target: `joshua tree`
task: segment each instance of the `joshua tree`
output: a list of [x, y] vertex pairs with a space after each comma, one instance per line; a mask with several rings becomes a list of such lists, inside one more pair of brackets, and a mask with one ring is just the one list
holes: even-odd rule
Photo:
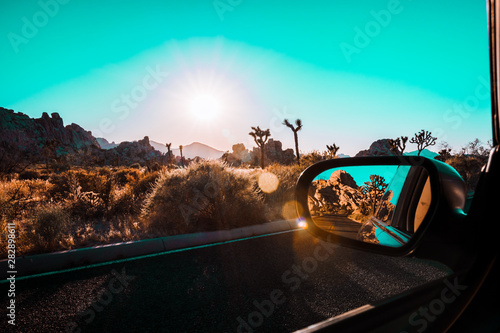
[[42, 149], [42, 154], [45, 159], [46, 169], [47, 170], [49, 170], [49, 163], [51, 159], [55, 160], [57, 156], [57, 149], [60, 142], [58, 140], [54, 139], [50, 139], [45, 142], [45, 144]]
[[377, 175], [370, 175], [370, 181], [365, 182], [361, 190], [364, 194], [368, 196], [369, 200], [368, 200], [371, 207], [371, 211], [375, 213], [375, 208], [377, 203], [382, 197], [388, 185], [385, 181], [384, 177]]
[[404, 136], [402, 136], [395, 139], [396, 140], [390, 139], [388, 141], [388, 142], [391, 147], [391, 151], [397, 155], [403, 155], [403, 153], [406, 147], [406, 142], [408, 141], [408, 137]]
[[415, 133], [414, 137], [410, 140], [410, 143], [414, 143], [417, 144], [418, 152], [418, 156], [420, 156], [420, 154], [426, 147], [430, 146], [435, 145], [437, 138], [432, 136], [430, 131], [421, 130], [419, 133]]
[[328, 151], [331, 158], [335, 158], [338, 151], [340, 147], [338, 145], [337, 147], [335, 143], [334, 144], [330, 146], [331, 145], [326, 145]]
[[181, 161], [182, 166], [184, 167], [184, 160], [182, 150], [183, 150], [183, 146], [181, 144], [179, 147], [180, 151]]
[[294, 126], [287, 120], [289, 119], [284, 119], [284, 120], [283, 124], [291, 129], [294, 135], [295, 146], [297, 161], [297, 163], [300, 163], [300, 159], [298, 141], [298, 136], [297, 132], [301, 130], [303, 125], [301, 119], [297, 119], [295, 122], [296, 126]]
[[265, 130], [261, 130], [259, 126], [255, 127], [251, 127], [253, 131], [249, 133], [254, 139], [255, 142], [260, 149], [261, 151], [261, 167], [263, 170], [265, 166], [264, 159], [264, 146], [271, 134], [269, 129]]
[[167, 164], [170, 166], [173, 162], [174, 158], [173, 154], [171, 150], [171, 147], [172, 143], [166, 143], [166, 145], [167, 151], [165, 155], [166, 155], [167, 159]]

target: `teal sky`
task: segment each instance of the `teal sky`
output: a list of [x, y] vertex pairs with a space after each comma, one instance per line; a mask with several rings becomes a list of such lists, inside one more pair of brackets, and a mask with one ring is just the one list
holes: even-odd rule
[[293, 136], [289, 129], [281, 125], [284, 118], [303, 120], [304, 128], [298, 135], [301, 151], [326, 150], [325, 144], [337, 143], [341, 153], [353, 155], [378, 139], [411, 136], [422, 129], [428, 130], [457, 149], [476, 138], [485, 142], [491, 138], [486, 1], [356, 1], [270, 1], [250, 0], [119, 1], [71, 0], [5, 1], [0, 6], [0, 105], [39, 118], [42, 112], [58, 112], [67, 124], [74, 122], [111, 141], [136, 140], [148, 135], [152, 140], [186, 145], [196, 140], [225, 151], [241, 141], [249, 148], [254, 145], [248, 133], [251, 125], [271, 129], [272, 137], [283, 142], [284, 147], [293, 147]]

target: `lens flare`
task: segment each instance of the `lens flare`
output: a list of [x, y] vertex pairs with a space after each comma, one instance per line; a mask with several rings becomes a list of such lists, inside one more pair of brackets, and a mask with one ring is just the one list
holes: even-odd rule
[[301, 216], [303, 212], [302, 206], [299, 204], [294, 200], [285, 203], [282, 208], [282, 215], [284, 219], [289, 220], [294, 220]]
[[261, 190], [266, 193], [270, 193], [274, 192], [278, 188], [279, 182], [279, 180], [277, 176], [272, 173], [268, 172], [263, 172], [265, 173], [260, 174], [258, 178], [258, 184]]
[[297, 219], [297, 225], [299, 228], [306, 229], [308, 228], [308, 224], [307, 223], [304, 219], [305, 218], [301, 217]]

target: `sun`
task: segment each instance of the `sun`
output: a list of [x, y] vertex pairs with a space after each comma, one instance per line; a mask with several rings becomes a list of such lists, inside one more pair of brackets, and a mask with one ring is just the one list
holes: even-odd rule
[[220, 113], [221, 107], [221, 103], [214, 95], [206, 93], [201, 93], [192, 97], [189, 103], [189, 109], [191, 113], [196, 119], [206, 121], [214, 119]]

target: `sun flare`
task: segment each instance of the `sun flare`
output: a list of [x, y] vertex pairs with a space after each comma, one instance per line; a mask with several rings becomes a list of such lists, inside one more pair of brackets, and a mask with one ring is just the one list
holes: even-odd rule
[[190, 101], [189, 107], [191, 114], [195, 117], [200, 120], [209, 120], [213, 119], [220, 113], [221, 105], [220, 101], [212, 94], [202, 93], [204, 94], [199, 94], [193, 97]]

